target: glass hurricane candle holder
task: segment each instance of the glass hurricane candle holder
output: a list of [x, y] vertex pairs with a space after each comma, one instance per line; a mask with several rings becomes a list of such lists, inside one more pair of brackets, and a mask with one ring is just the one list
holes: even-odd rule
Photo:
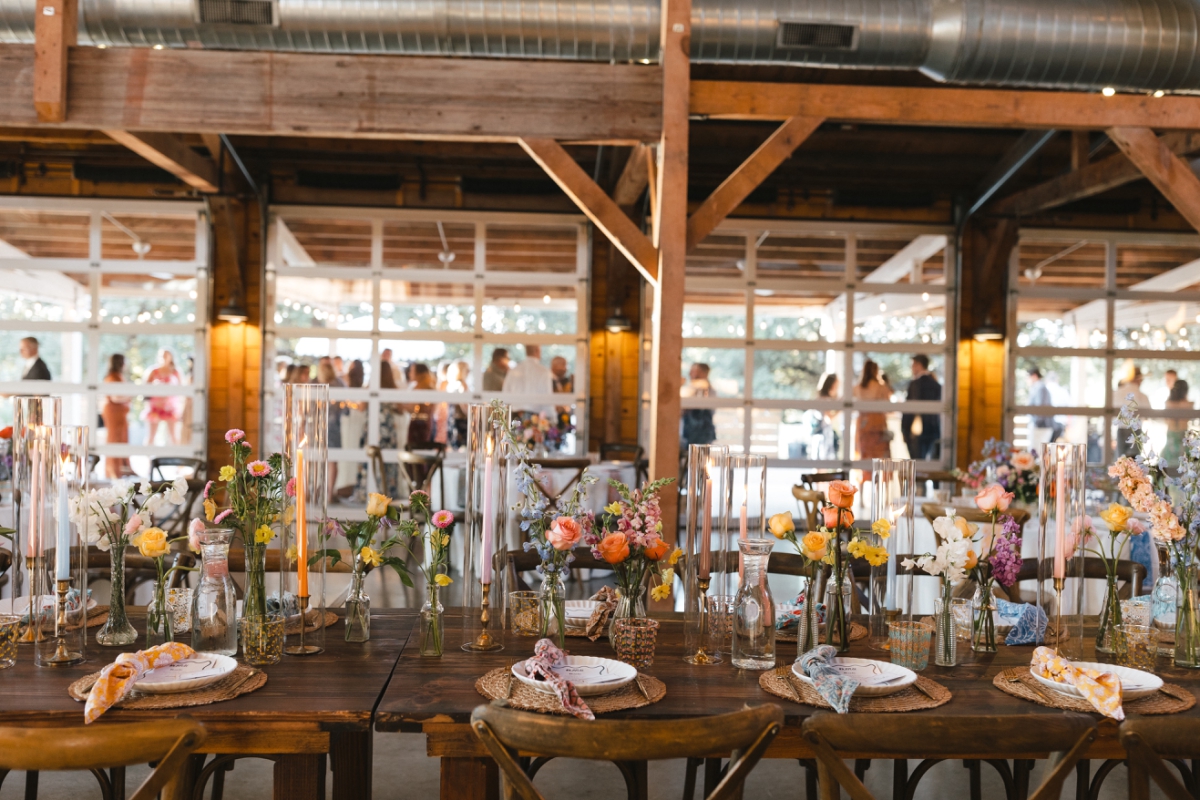
[[766, 533], [766, 457], [761, 455], [730, 454], [726, 459], [726, 480], [725, 503], [721, 515], [724, 534], [721, 538], [720, 558], [714, 561], [715, 574], [709, 594], [735, 594], [743, 581], [745, 571], [744, 560], [738, 549], [741, 542], [765, 539]]
[[640, 669], [649, 667], [653, 665], [659, 622], [655, 619], [634, 617], [617, 620], [614, 626], [614, 646], [618, 659]]
[[872, 464], [871, 522], [886, 521], [890, 530], [887, 538], [865, 531], [862, 535], [874, 545], [887, 547], [888, 559], [884, 565], [871, 567], [869, 583], [869, 647], [880, 650], [889, 649], [888, 622], [902, 615], [906, 621], [912, 621], [912, 601], [913, 579], [911, 572], [898, 573], [898, 556], [914, 554], [916, 487], [915, 462], [910, 459], [873, 459]]
[[725, 550], [722, 533], [726, 528], [720, 516], [725, 506], [721, 500], [725, 495], [727, 447], [720, 445], [689, 445], [686, 493], [686, 536], [683, 545], [686, 560], [684, 570], [685, 604], [684, 614], [685, 662], [700, 665], [716, 664], [721, 661], [720, 653], [712, 640], [710, 625], [708, 597], [714, 569], [714, 550]]
[[[12, 597], [29, 598], [33, 575], [30, 570], [31, 563], [26, 556], [29, 550], [30, 520], [34, 506], [31, 496], [31, 466], [24, 433], [35, 427], [58, 427], [62, 421], [62, 402], [60, 397], [34, 396], [18, 396], [13, 398], [13, 432], [12, 441], [13, 465], [12, 469], [13, 491], [13, 526], [16, 531], [12, 543], [13, 563], [10, 568]], [[32, 629], [22, 629], [22, 642], [32, 641]], [[46, 587], [44, 578], [39, 580], [38, 590], [45, 595]]]
[[539, 636], [542, 627], [541, 602], [541, 594], [536, 591], [513, 591], [508, 594], [508, 616], [510, 628], [513, 633], [520, 636]]
[[35, 586], [44, 578], [46, 590], [39, 605], [31, 601], [29, 608], [43, 610], [31, 618], [31, 628], [40, 628], [34, 635], [36, 663], [40, 666], [66, 667], [83, 661], [86, 632], [87, 590], [84, 547], [72, 509], [74, 500], [83, 497], [87, 490], [88, 427], [84, 426], [36, 426], [25, 428], [31, 467], [31, 498], [34, 502], [30, 544], [27, 555], [34, 563]]
[[285, 629], [285, 653], [294, 656], [314, 655], [323, 651], [325, 646], [325, 577], [327, 560], [323, 555], [329, 536], [327, 527], [329, 403], [328, 386], [321, 384], [286, 384], [284, 402], [285, 466], [289, 473], [287, 484], [292, 487], [285, 495], [286, 505], [281, 543], [280, 578], [282, 605], [288, 619]]
[[1083, 657], [1084, 592], [1084, 551], [1081, 538], [1076, 532], [1077, 522], [1085, 517], [1086, 465], [1086, 444], [1048, 443], [1042, 446], [1040, 465], [1037, 541], [1038, 575], [1036, 601], [1056, 633], [1056, 649], [1065, 657], [1077, 659]]
[[0, 669], [6, 669], [15, 665], [18, 653], [18, 643], [21, 635], [22, 625], [22, 618], [16, 615], [0, 615]]
[[511, 424], [511, 410], [507, 405], [498, 402], [490, 404], [471, 404], [468, 409], [467, 454], [466, 535], [463, 542], [462, 601], [463, 651], [484, 652], [504, 649], [499, 638], [504, 627], [507, 554], [506, 542], [508, 501], [508, 449], [502, 432]]

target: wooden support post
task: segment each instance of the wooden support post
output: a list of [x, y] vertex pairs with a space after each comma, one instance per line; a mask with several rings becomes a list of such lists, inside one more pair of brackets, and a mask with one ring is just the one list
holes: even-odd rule
[[65, 122], [67, 111], [68, 50], [77, 44], [77, 0], [37, 0], [35, 15], [34, 73], [33, 92], [34, 107], [39, 122]]
[[1121, 150], [1162, 193], [1181, 215], [1196, 229], [1200, 231], [1200, 180], [1186, 162], [1173, 153], [1149, 128], [1137, 127], [1115, 127], [1108, 130], [1109, 137]]
[[[649, 461], [651, 478], [679, 477], [682, 358], [682, 325], [687, 244], [687, 203], [689, 112], [691, 0], [663, 0], [661, 40], [663, 77], [663, 130], [659, 150], [658, 193], [658, 284], [655, 289], [651, 386]], [[671, 543], [677, 540], [679, 491], [673, 488], [662, 493], [663, 536]]]
[[612, 198], [618, 206], [628, 211], [636, 204], [647, 187], [648, 182], [647, 157], [650, 147], [642, 142], [631, 149], [629, 156], [613, 190]]
[[1088, 131], [1075, 130], [1071, 132], [1071, 170], [1074, 172], [1086, 167], [1089, 161], [1091, 145], [1090, 140], [1090, 135]]
[[787, 120], [709, 196], [687, 222], [687, 245], [690, 252], [702, 241], [768, 177], [820, 126], [824, 119], [817, 117], [793, 116]]

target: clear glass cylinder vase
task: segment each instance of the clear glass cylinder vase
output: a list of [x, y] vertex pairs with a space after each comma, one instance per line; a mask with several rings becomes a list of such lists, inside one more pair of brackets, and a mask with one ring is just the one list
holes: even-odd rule
[[995, 623], [995, 613], [997, 606], [993, 591], [993, 582], [989, 580], [978, 586], [972, 600], [972, 615], [973, 619], [971, 645], [973, 651], [992, 653], [997, 651]]
[[1174, 664], [1178, 667], [1193, 669], [1200, 668], [1200, 579], [1197, 574], [1196, 557], [1192, 552], [1176, 553], [1176, 607]]
[[619, 595], [617, 605], [610, 619], [608, 630], [608, 637], [611, 645], [616, 649], [616, 624], [619, 619], [642, 618], [647, 617], [646, 600], [646, 587], [643, 582], [631, 587], [618, 587]]
[[898, 571], [900, 558], [915, 552], [915, 513], [916, 481], [915, 462], [910, 459], [873, 459], [871, 475], [871, 523], [886, 523], [887, 537], [876, 534], [859, 534], [870, 539], [872, 544], [884, 547], [889, 555], [885, 565], [870, 567], [869, 586], [869, 646], [879, 650], [890, 649], [888, 622], [897, 618], [902, 611], [911, 622], [913, 579], [911, 573]]
[[957, 637], [951, 602], [951, 591], [948, 585], [943, 591], [941, 596], [935, 600], [935, 664], [939, 666], [952, 667], [956, 665], [958, 660], [957, 647]]
[[744, 569], [744, 580], [735, 598], [732, 650], [732, 663], [735, 668], [757, 670], [769, 669], [775, 666], [775, 607], [767, 579], [767, 564], [773, 545], [771, 541], [749, 540], [738, 542]]
[[1101, 608], [1095, 646], [1097, 652], [1115, 655], [1120, 658], [1124, 657], [1127, 651], [1125, 635], [1122, 627], [1123, 619], [1115, 570], [1110, 570], [1106, 577], [1105, 597]]
[[562, 582], [562, 577], [557, 568], [551, 563], [542, 563], [543, 580], [539, 592], [541, 604], [541, 634], [543, 638], [553, 635], [559, 647], [564, 649], [566, 624], [565, 615], [565, 589]]
[[420, 611], [419, 654], [424, 657], [441, 657], [444, 651], [445, 633], [444, 608], [440, 600], [440, 587], [435, 583], [427, 586], [427, 598]]
[[356, 557], [356, 562], [345, 606], [345, 641], [352, 642], [367, 642], [370, 638], [370, 620], [371, 600], [364, 587], [365, 571], [360, 557]]
[[[836, 646], [840, 652], [846, 652], [849, 648], [851, 632], [849, 613], [853, 588], [853, 579], [850, 566], [847, 561], [846, 554], [842, 552], [826, 585], [825, 597], [826, 611], [826, 643]], [[843, 571], [840, 581], [837, 578], [839, 567]], [[840, 586], [840, 592], [836, 589]]]
[[126, 539], [120, 535], [118, 543], [110, 548], [110, 597], [108, 617], [96, 635], [96, 642], [103, 646], [114, 647], [123, 647], [137, 640], [138, 634], [128, 619], [125, 602], [125, 575], [124, 566]]
[[1036, 552], [1038, 560], [1037, 605], [1048, 618], [1047, 630], [1056, 629], [1058, 638], [1056, 648], [1066, 658], [1079, 659], [1084, 657], [1084, 549], [1073, 533], [1074, 527], [1086, 513], [1086, 483], [1087, 445], [1056, 442], [1042, 445], [1038, 486], [1038, 520]]
[[465, 536], [462, 540], [463, 565], [461, 587], [461, 605], [462, 649], [471, 652], [484, 652], [504, 649], [499, 634], [507, 625], [508, 557], [510, 451], [504, 435], [513, 422], [510, 406], [498, 401], [485, 404], [470, 404], [467, 409], [465, 496]]
[[[236, 587], [229, 573], [228, 553], [234, 533], [232, 529], [210, 529], [198, 534], [202, 558], [198, 583], [192, 597], [192, 648], [199, 652], [213, 652], [232, 657], [237, 651]], [[262, 620], [263, 614], [246, 618]]]
[[724, 516], [727, 472], [725, 466], [729, 451], [724, 445], [689, 445], [686, 494], [684, 554], [684, 660], [691, 664], [708, 665], [721, 663], [720, 644], [715, 641], [710, 611], [710, 596], [721, 595], [714, 585], [714, 574], [719, 577], [724, 566], [722, 555], [726, 550]]
[[[329, 543], [326, 511], [329, 498], [329, 387], [322, 384], [285, 384], [284, 389], [285, 466], [291, 491], [285, 492], [281, 547], [284, 557], [280, 559], [280, 592], [283, 607], [290, 610], [294, 603], [298, 618], [291, 616], [285, 629], [285, 655], [308, 656], [324, 652], [326, 618], [325, 585], [327, 559], [322, 556]], [[288, 567], [294, 563], [294, 572]]]
[[167, 642], [174, 641], [173, 618], [173, 613], [166, 601], [167, 586], [165, 580], [160, 579], [154, 585], [152, 598], [146, 609], [147, 616], [146, 647], [152, 647]]

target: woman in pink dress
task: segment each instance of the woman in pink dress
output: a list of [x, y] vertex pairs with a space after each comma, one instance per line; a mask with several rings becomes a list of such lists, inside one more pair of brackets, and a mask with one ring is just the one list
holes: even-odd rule
[[[147, 444], [153, 444], [159, 424], [165, 424], [168, 438], [170, 444], [178, 444], [178, 433], [177, 426], [181, 416], [181, 397], [170, 396], [146, 397], [146, 404], [141, 417], [147, 422]], [[173, 354], [165, 348], [159, 351], [159, 363], [146, 375], [144, 383], [148, 385], [155, 384], [180, 385], [182, 381], [180, 374], [174, 363]]]

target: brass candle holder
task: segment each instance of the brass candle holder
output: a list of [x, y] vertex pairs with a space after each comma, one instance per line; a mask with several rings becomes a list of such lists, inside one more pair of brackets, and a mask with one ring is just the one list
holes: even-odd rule
[[490, 583], [482, 583], [481, 614], [480, 618], [482, 629], [477, 638], [472, 642], [462, 644], [463, 651], [474, 652], [498, 651], [503, 649], [503, 645], [492, 635], [489, 629], [490, 625]]
[[[297, 595], [297, 601], [300, 612], [299, 644], [284, 648], [286, 653], [293, 656], [306, 656], [315, 655], [323, 652], [323, 648], [318, 646], [305, 644], [306, 614], [309, 604], [310, 597], [306, 595]], [[324, 619], [320, 619], [319, 624], [324, 625]]]
[[1056, 599], [1056, 616], [1055, 639], [1055, 651], [1058, 655], [1060, 645], [1063, 639], [1063, 633], [1061, 621], [1062, 615], [1062, 593], [1066, 579], [1059, 577], [1054, 577], [1053, 583]]
[[710, 624], [707, 597], [707, 593], [710, 583], [710, 578], [698, 578], [697, 582], [699, 590], [700, 608], [698, 642], [696, 651], [684, 657], [685, 662], [695, 665], [713, 665], [721, 662], [721, 654], [714, 650], [710, 653], [711, 647]]
[[25, 560], [27, 573], [30, 583], [30, 592], [29, 605], [27, 612], [29, 621], [19, 641], [23, 643], [31, 643], [42, 642], [46, 638], [41, 629], [40, 619], [42, 612], [42, 605], [41, 598], [45, 593], [42, 583], [45, 578], [44, 561], [42, 556], [27, 556]]
[[69, 650], [66, 639], [67, 615], [67, 596], [70, 590], [72, 578], [56, 580], [56, 592], [55, 623], [54, 633], [56, 641], [56, 650], [45, 662], [48, 666], [57, 667], [69, 666], [83, 661], [83, 654], [79, 652], [73, 652]]

